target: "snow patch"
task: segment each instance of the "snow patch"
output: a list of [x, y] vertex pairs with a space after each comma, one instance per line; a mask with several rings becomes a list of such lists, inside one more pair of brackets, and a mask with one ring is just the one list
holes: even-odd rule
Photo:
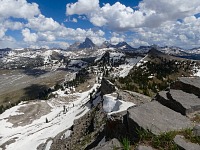
[[115, 97], [114, 98], [111, 94], [107, 94], [103, 96], [103, 107], [104, 111], [110, 115], [110, 114], [115, 113], [116, 113], [127, 110], [130, 107], [135, 105], [134, 103], [128, 102], [123, 101], [118, 99]]
[[148, 56], [148, 53], [146, 56], [139, 61], [136, 65], [138, 67], [144, 64], [145, 63], [149, 62], [145, 60]]

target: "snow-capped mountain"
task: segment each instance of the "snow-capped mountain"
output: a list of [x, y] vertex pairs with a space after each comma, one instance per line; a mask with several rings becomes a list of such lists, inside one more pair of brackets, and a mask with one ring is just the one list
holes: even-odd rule
[[0, 49], [0, 58], [2, 58], [9, 53], [12, 49], [8, 48], [4, 48], [6, 49]]

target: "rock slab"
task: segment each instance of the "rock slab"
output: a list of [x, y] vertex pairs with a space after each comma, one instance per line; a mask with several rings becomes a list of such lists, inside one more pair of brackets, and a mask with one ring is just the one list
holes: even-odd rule
[[187, 93], [181, 90], [178, 90], [170, 89], [170, 91], [162, 91], [158, 93], [154, 99], [164, 105], [177, 112], [181, 113], [183, 115], [189, 115], [195, 112], [200, 111], [200, 98], [197, 96], [196, 95]]
[[194, 94], [198, 96], [199, 98], [200, 96], [200, 77], [181, 77], [178, 79], [179, 80], [175, 82], [170, 85], [170, 89], [174, 89], [181, 90], [185, 92]]
[[[128, 110], [128, 120], [129, 132], [134, 134], [137, 128], [138, 129], [142, 129], [149, 130], [154, 134], [158, 135], [164, 132], [172, 131], [173, 130], [180, 130], [186, 128], [192, 127], [192, 124], [190, 120], [186, 117], [164, 106], [158, 102], [157, 101], [154, 101], [147, 103], [137, 107], [133, 107]], [[132, 135], [133, 137], [136, 135]]]

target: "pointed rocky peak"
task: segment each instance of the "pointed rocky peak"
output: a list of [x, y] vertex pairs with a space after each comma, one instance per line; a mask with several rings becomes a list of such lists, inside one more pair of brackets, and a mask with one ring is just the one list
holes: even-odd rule
[[133, 50], [134, 48], [130, 46], [130, 45], [125, 42], [119, 42], [116, 46], [115, 44], [115, 48], [123, 50]]
[[96, 47], [95, 46], [95, 45], [92, 41], [91, 39], [87, 38], [86, 37], [85, 41], [78, 46], [79, 49], [92, 48]]

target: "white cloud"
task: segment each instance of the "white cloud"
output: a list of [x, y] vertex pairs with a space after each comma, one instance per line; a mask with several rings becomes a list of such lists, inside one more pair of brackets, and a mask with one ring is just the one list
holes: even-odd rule
[[88, 6], [91, 4], [91, 0], [90, 1], [82, 0], [78, 0], [78, 2], [71, 4], [67, 4], [66, 9], [66, 15], [80, 14], [79, 15], [85, 14], [89, 18], [90, 22], [97, 26], [107, 26], [112, 29], [117, 30], [133, 30], [137, 27], [158, 27], [164, 23], [171, 21], [175, 21], [178, 19], [184, 19], [185, 17], [193, 15], [200, 12], [200, 0], [194, 0], [190, 1], [186, 0], [176, 0], [172, 1], [164, 0], [160, 1], [156, 0], [144, 0], [139, 3], [138, 10], [134, 10], [134, 9], [130, 7], [126, 7], [126, 6], [118, 2], [112, 5], [106, 4], [101, 8], [99, 4], [99, 0], [92, 0], [95, 5]]
[[31, 18], [41, 13], [40, 12], [40, 11], [37, 4], [35, 3], [29, 3], [25, 0], [1, 0], [0, 3], [0, 18], [7, 18], [11, 17], [18, 18]]
[[53, 34], [56, 34], [50, 31], [46, 31], [48, 32], [38, 32], [37, 34], [39, 38], [37, 39], [40, 41], [55, 41], [56, 39], [55, 35]]
[[36, 33], [31, 33], [29, 29], [27, 28], [26, 28], [22, 30], [22, 34], [24, 37], [24, 41], [27, 42], [37, 42], [38, 36]]
[[8, 30], [6, 29], [2, 26], [0, 24], [0, 38], [3, 38], [5, 36], [5, 32]]
[[138, 44], [141, 43], [141, 45], [149, 45], [156, 44], [162, 46], [178, 46], [187, 49], [191, 48], [198, 47], [200, 46], [200, 32], [199, 28], [200, 24], [200, 18], [194, 20], [196, 21], [189, 22], [185, 21], [181, 23], [177, 21], [178, 22], [173, 23], [169, 22], [165, 23], [161, 26], [156, 28], [141, 28], [137, 29], [137, 34], [133, 35], [132, 37], [132, 41], [131, 45], [136, 47], [140, 45]]
[[142, 46], [149, 46], [149, 43], [145, 41], [143, 41], [139, 39], [133, 39], [133, 40], [130, 44], [131, 46], [136, 48]]
[[124, 34], [120, 34], [115, 32], [110, 33], [112, 34], [110, 39], [110, 43], [116, 45], [114, 44], [119, 44], [117, 43], [121, 42], [125, 41], [125, 37], [126, 38]]
[[5, 21], [1, 23], [7, 28], [13, 30], [18, 30], [23, 29], [24, 25], [23, 23], [19, 22], [14, 22], [10, 20], [5, 20]]
[[97, 0], [78, 0], [78, 2], [73, 4], [74, 3], [71, 3], [66, 5], [67, 9], [67, 15], [77, 14], [81, 15], [82, 14], [86, 14], [91, 12], [95, 10], [96, 9], [98, 9], [99, 5], [99, 1]]
[[47, 18], [41, 14], [37, 17], [36, 17], [28, 19], [28, 22], [27, 27], [28, 27], [37, 31], [54, 31], [58, 29], [58, 27], [59, 29], [61, 25], [57, 22], [55, 21], [51, 18]]
[[124, 38], [118, 37], [111, 37], [110, 41], [112, 45], [113, 43], [114, 45], [120, 43], [118, 42], [123, 42], [124, 40]]
[[0, 41], [0, 48], [8, 48], [6, 47], [13, 48], [20, 47], [18, 44], [20, 43], [16, 41], [13, 37], [9, 36], [5, 36], [1, 38]]

